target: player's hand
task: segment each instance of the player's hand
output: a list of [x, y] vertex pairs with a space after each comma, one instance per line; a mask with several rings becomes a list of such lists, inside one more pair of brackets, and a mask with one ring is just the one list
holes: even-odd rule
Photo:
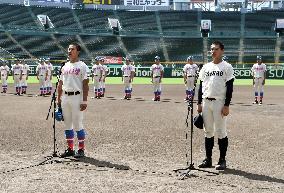
[[253, 78], [253, 85], [255, 85], [255, 82]]
[[153, 79], [151, 79], [151, 83], [153, 83]]
[[47, 77], [45, 77], [45, 81], [47, 81]]
[[202, 112], [202, 105], [201, 104], [197, 104], [197, 112], [200, 113]]
[[187, 84], [187, 82], [188, 81], [184, 80], [184, 83]]
[[26, 80], [28, 80], [28, 77], [26, 77]]
[[162, 81], [161, 77], [159, 80], [159, 83], [163, 82]]
[[130, 79], [129, 82], [130, 83], [133, 81]]
[[265, 78], [262, 83], [262, 85], [265, 85]]
[[221, 113], [222, 117], [225, 116], [229, 115], [229, 106], [223, 106], [222, 111], [221, 109]]
[[39, 77], [37, 75], [37, 80], [39, 80]]
[[103, 78], [103, 82], [105, 82], [105, 78]]
[[87, 104], [80, 104], [80, 111], [82, 111], [86, 110], [87, 106]]

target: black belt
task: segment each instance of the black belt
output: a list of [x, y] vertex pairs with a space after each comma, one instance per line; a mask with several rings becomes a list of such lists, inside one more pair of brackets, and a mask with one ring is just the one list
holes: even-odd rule
[[207, 97], [205, 99], [212, 101], [217, 99], [215, 98], [211, 98]]
[[161, 76], [156, 76], [153, 78], [157, 78]]
[[80, 94], [80, 91], [72, 92], [66, 92], [65, 90], [65, 94], [69, 96], [73, 95], [77, 95]]
[[125, 77], [130, 77], [128, 76], [122, 76]]
[[186, 76], [189, 77], [196, 77], [194, 76]]
[[16, 75], [21, 75], [19, 74], [13, 74]]

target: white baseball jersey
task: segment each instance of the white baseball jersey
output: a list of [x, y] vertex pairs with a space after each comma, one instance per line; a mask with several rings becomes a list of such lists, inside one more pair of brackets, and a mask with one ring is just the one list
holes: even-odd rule
[[92, 71], [94, 76], [101, 76], [102, 74], [103, 68], [101, 64], [96, 65], [98, 64], [96, 64], [92, 66]]
[[153, 64], [150, 69], [151, 69], [151, 70], [153, 74], [154, 79], [156, 77], [157, 77], [161, 76], [161, 72], [164, 71], [164, 67], [160, 64], [159, 65], [155, 64]]
[[29, 66], [27, 64], [23, 64], [22, 67], [22, 73], [23, 75], [27, 75], [29, 70]]
[[14, 73], [14, 75], [20, 75], [21, 74], [22, 66], [21, 64], [17, 64], [19, 65], [15, 64], [12, 66], [12, 70]]
[[135, 67], [134, 66], [130, 64], [128, 65], [124, 64], [121, 68], [123, 76], [127, 76], [130, 77], [131, 76], [131, 72], [135, 72]]
[[39, 64], [36, 69], [36, 70], [39, 74], [39, 76], [45, 76], [48, 71], [48, 68], [46, 64]]
[[107, 74], [109, 70], [107, 66], [106, 65], [102, 65], [103, 69], [103, 76], [107, 75]]
[[266, 65], [263, 63], [260, 64], [260, 66], [257, 62], [256, 65], [255, 63], [251, 69], [252, 72], [254, 76], [254, 78], [265, 78], [264, 75], [265, 70], [266, 72]]
[[212, 98], [221, 99], [221, 100], [225, 99], [226, 91], [226, 82], [234, 78], [234, 72], [233, 68], [230, 64], [225, 61], [223, 61], [218, 64], [214, 64], [213, 62], [208, 63], [204, 65], [199, 74], [199, 79], [203, 82], [202, 84], [202, 88], [203, 98]]
[[88, 71], [89, 71], [88, 67], [84, 62], [80, 61], [74, 63], [68, 62], [62, 67], [60, 79], [61, 80], [63, 81], [63, 85], [62, 87], [63, 91], [70, 92], [74, 92], [78, 91], [82, 92], [83, 90], [83, 80], [88, 79]]
[[183, 72], [186, 73], [187, 76], [195, 76], [199, 69], [197, 65], [195, 64], [190, 65], [192, 64], [186, 64], [183, 69]]
[[9, 69], [10, 70], [8, 66], [6, 64], [5, 66], [1, 66], [0, 69], [1, 76], [2, 78], [6, 78], [9, 73]]
[[53, 69], [53, 65], [50, 63], [46, 63], [48, 71], [48, 76], [51, 76], [52, 74]]

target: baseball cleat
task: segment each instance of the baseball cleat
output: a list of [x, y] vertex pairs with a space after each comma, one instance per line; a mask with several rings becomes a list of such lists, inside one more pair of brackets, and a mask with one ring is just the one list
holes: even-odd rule
[[83, 149], [79, 149], [78, 151], [74, 156], [74, 158], [80, 158], [85, 157], [85, 154]]
[[212, 166], [212, 159], [207, 158], [206, 157], [198, 167], [201, 168], [211, 168]]
[[263, 104], [261, 100], [259, 103], [259, 105], [262, 105]]
[[59, 156], [62, 158], [74, 156], [75, 154], [74, 150], [71, 150], [69, 147], [66, 151], [65, 149], [65, 152]]
[[222, 159], [219, 159], [219, 161], [217, 165], [215, 167], [216, 170], [225, 170], [226, 168], [226, 160]]
[[251, 104], [258, 104], [258, 101], [256, 100]]
[[94, 99], [96, 97], [91, 97], [91, 99]]

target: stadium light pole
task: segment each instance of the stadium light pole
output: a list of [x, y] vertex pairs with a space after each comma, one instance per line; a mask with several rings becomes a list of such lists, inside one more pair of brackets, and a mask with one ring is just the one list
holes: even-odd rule
[[201, 24], [200, 28], [201, 36], [203, 39], [203, 62], [204, 64], [208, 62], [208, 40], [209, 34], [211, 31], [211, 20], [201, 20]]

